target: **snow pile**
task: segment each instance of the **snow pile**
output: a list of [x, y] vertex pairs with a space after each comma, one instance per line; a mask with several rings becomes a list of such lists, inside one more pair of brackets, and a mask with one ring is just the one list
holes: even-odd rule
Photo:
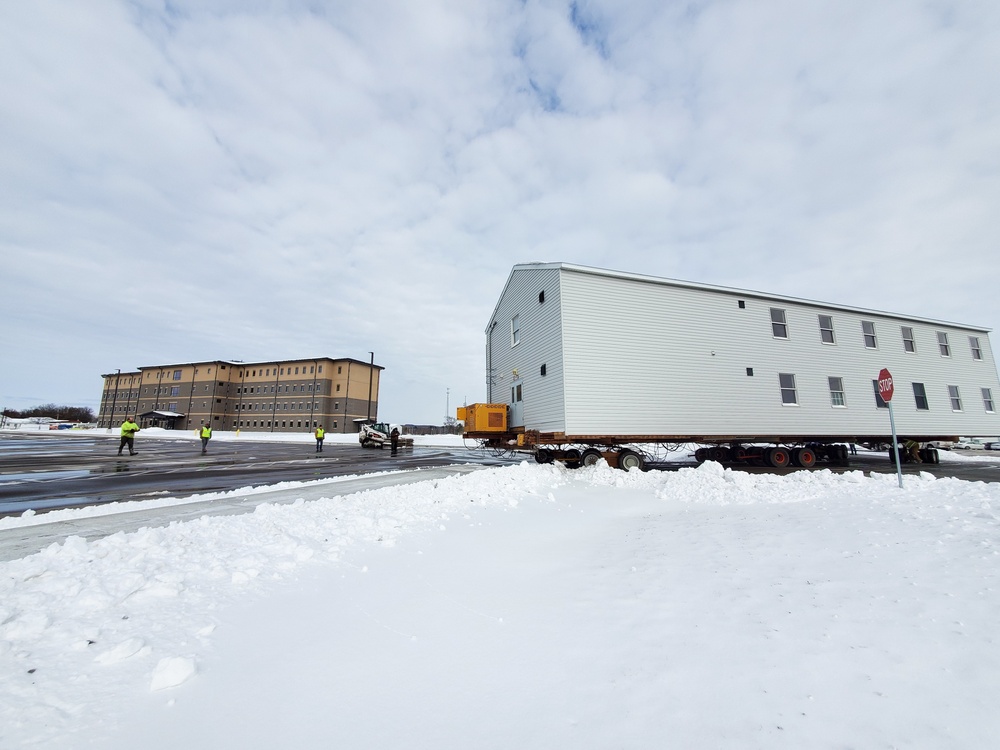
[[727, 471], [715, 464], [675, 472], [623, 473], [601, 465], [575, 471], [527, 463], [465, 475], [344, 496], [287, 505], [265, 505], [245, 516], [211, 518], [87, 542], [77, 538], [0, 566], [0, 747], [437, 747], [825, 747], [829, 746], [988, 747], [1000, 739], [1000, 652], [994, 630], [1000, 615], [1000, 485], [916, 476], [897, 489], [895, 476], [801, 472], [783, 477]]

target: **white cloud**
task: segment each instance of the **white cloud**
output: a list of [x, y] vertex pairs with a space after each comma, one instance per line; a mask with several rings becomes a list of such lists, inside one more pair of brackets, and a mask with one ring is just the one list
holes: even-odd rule
[[445, 388], [474, 400], [484, 397], [483, 329], [512, 264], [529, 260], [561, 260], [886, 309], [983, 325], [1000, 322], [996, 297], [1000, 132], [999, 51], [1000, 13], [993, 3], [868, 3], [708, 2], [677, 5], [585, 2], [377, 3], [327, 7], [303, 2], [126, 4], [108, 1], [77, 10], [52, 1], [6, 6], [0, 11], [0, 66], [18, 73], [0, 79], [0, 236], [5, 320], [0, 345], [20, 361], [68, 361], [57, 378], [7, 367], [0, 398], [11, 407], [50, 401], [96, 404], [101, 371], [222, 356], [250, 360], [314, 355], [369, 357], [386, 366], [382, 414], [401, 421], [440, 422]]

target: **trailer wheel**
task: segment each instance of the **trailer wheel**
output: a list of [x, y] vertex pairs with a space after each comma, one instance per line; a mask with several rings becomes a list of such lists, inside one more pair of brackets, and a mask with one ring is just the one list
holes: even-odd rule
[[848, 466], [850, 463], [850, 453], [849, 449], [847, 445], [838, 445], [839, 451], [839, 456], [840, 462], [842, 466]]
[[731, 453], [728, 447], [716, 445], [709, 449], [709, 453], [711, 460], [720, 463], [728, 463], [731, 459]]
[[594, 448], [589, 448], [584, 450], [580, 459], [580, 466], [587, 467], [595, 465], [604, 458], [602, 453], [598, 450]]
[[552, 464], [553, 458], [551, 451], [546, 449], [538, 449], [533, 456], [538, 464]]
[[617, 454], [618, 460], [618, 468], [627, 471], [634, 469], [641, 471], [645, 470], [645, 462], [642, 456], [633, 450], [627, 449], [623, 449]]
[[781, 446], [769, 448], [765, 455], [765, 459], [768, 464], [775, 468], [784, 468], [788, 466], [791, 458], [788, 450]]
[[573, 448], [566, 451], [563, 456], [567, 468], [574, 469], [579, 468], [581, 455], [578, 449]]
[[795, 449], [793, 456], [795, 464], [803, 468], [812, 468], [816, 463], [816, 455], [814, 451], [809, 448], [803, 447]]

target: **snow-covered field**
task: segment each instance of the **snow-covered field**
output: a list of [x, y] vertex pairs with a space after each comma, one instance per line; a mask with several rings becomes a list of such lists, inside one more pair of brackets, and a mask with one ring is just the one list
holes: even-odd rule
[[909, 475], [901, 491], [894, 476], [801, 472], [782, 477], [726, 471], [715, 464], [675, 472], [625, 473], [600, 466], [575, 471], [527, 462], [464, 476], [337, 497], [289, 505], [267, 505], [246, 516], [211, 518], [87, 542], [77, 538], [0, 566], [0, 747], [7, 748], [513, 748], [773, 748], [986, 748], [1000, 745], [1000, 526], [1000, 485]]

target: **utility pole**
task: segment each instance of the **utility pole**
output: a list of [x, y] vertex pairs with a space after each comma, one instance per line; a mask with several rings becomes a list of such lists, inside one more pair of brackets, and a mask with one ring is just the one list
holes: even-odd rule
[[456, 418], [451, 414], [450, 407], [450, 388], [446, 388], [446, 413], [444, 421], [444, 425], [450, 434], [455, 431], [455, 426], [457, 422]]

